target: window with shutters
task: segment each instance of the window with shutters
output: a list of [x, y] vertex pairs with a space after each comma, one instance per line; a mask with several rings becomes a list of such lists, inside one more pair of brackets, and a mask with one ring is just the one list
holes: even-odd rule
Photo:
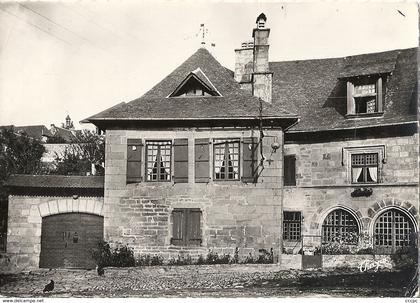
[[285, 155], [284, 158], [284, 185], [287, 186], [295, 186], [296, 184], [296, 159], [295, 155]]
[[171, 157], [172, 143], [168, 140], [163, 141], [146, 141], [146, 180], [152, 182], [156, 182], [171, 181]]
[[214, 140], [214, 180], [239, 180], [240, 143], [239, 139], [233, 139], [231, 140]]
[[383, 112], [383, 102], [382, 77], [367, 76], [359, 77], [347, 82], [347, 115], [354, 116], [360, 116], [367, 115], [367, 116]]
[[172, 215], [172, 225], [173, 223], [172, 233], [171, 244], [179, 246], [198, 246], [202, 243], [201, 230], [201, 210], [194, 208], [178, 208], [173, 210]]
[[283, 239], [286, 240], [300, 240], [301, 236], [301, 212], [291, 211], [287, 211], [283, 212]]

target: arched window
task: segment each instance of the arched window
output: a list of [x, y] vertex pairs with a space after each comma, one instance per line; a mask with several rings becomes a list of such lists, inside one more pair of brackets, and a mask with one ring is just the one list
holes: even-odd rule
[[414, 228], [412, 220], [405, 214], [401, 211], [396, 209], [391, 209], [381, 214], [377, 219], [375, 223], [374, 238], [375, 251], [378, 253], [395, 253], [399, 249], [412, 245], [414, 241]]
[[322, 242], [325, 243], [338, 242], [342, 242], [348, 244], [357, 244], [359, 231], [358, 225], [356, 220], [353, 215], [349, 212], [345, 210], [341, 209], [336, 209], [328, 214], [323, 223], [322, 228]]

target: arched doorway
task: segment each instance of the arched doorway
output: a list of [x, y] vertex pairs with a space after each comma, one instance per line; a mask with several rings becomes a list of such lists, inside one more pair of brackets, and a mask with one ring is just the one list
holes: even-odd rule
[[359, 226], [355, 217], [355, 216], [345, 209], [340, 208], [334, 210], [329, 213], [323, 222], [322, 227], [322, 243], [326, 243], [339, 242], [349, 244], [357, 244], [359, 232]]
[[64, 213], [42, 217], [41, 240], [40, 267], [43, 268], [91, 268], [95, 267], [95, 263], [92, 258], [92, 249], [96, 248], [98, 241], [103, 240], [103, 217], [97, 215], [85, 213]]
[[375, 222], [374, 229], [374, 249], [376, 254], [391, 254], [397, 252], [398, 250], [406, 248], [414, 244], [415, 238], [414, 236], [415, 232], [413, 221], [407, 214], [400, 210], [392, 208], [379, 215]]

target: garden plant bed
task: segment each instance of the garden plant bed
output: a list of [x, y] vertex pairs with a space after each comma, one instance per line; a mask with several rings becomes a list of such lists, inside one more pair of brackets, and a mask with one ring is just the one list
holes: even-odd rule
[[[192, 266], [166, 266], [119, 268], [105, 268], [105, 276], [98, 276], [95, 270], [39, 270], [27, 273], [0, 275], [0, 295], [8, 297], [157, 297], [274, 297], [297, 296], [335, 296], [340, 297], [363, 296], [375, 296], [394, 297], [403, 296], [405, 288], [414, 274], [414, 270], [402, 271], [381, 270], [376, 273], [372, 271], [362, 273], [358, 270], [346, 269], [304, 271], [300, 270], [280, 270], [274, 265], [260, 265], [251, 267], [244, 265], [225, 265], [203, 266], [190, 265]], [[55, 289], [52, 293], [43, 294], [42, 289], [51, 279], [55, 281]]]

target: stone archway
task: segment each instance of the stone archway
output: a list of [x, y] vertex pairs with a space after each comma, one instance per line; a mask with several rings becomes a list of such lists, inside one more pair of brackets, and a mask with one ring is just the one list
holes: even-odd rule
[[[403, 250], [414, 244], [417, 240], [415, 235], [418, 231], [417, 223], [414, 217], [410, 211], [411, 207], [405, 207], [394, 205], [384, 207], [377, 211], [371, 222], [369, 232], [373, 240], [373, 247], [375, 252], [381, 254], [391, 254], [395, 253], [399, 250]], [[405, 204], [405, 206], [409, 206], [409, 204]]]

